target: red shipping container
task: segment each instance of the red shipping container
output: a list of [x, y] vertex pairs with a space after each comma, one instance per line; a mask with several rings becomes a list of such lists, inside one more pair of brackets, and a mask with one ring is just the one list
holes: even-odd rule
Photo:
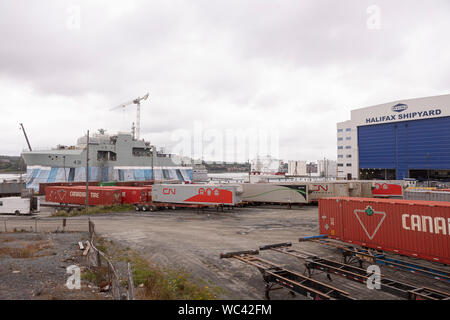
[[[66, 187], [73, 186], [85, 186], [86, 184], [86, 182], [80, 181], [76, 182], [58, 182], [44, 183], [40, 183], [39, 186], [39, 195], [45, 195], [45, 191], [46, 187], [53, 186], [68, 186]], [[97, 186], [98, 184], [98, 182], [94, 181], [90, 181], [89, 184], [89, 186]]]
[[319, 200], [319, 219], [320, 233], [327, 235], [331, 238], [368, 247], [443, 263], [450, 264], [450, 203], [446, 202], [366, 198], [325, 198]]
[[398, 196], [402, 196], [403, 192], [403, 188], [400, 184], [390, 183], [375, 183], [375, 185], [373, 189], [372, 188], [372, 193], [374, 197], [381, 197]]
[[132, 204], [145, 203], [151, 201], [151, 193], [152, 187], [150, 186], [137, 187], [121, 186], [106, 186], [101, 188], [115, 190], [121, 191], [122, 201], [123, 204]]
[[[69, 187], [59, 187], [56, 186], [52, 187], [46, 187], [46, 196], [45, 200], [49, 202], [54, 202], [64, 204], [77, 204], [84, 205], [86, 196], [86, 188], [81, 186]], [[105, 205], [109, 206], [114, 205], [121, 205], [121, 190], [113, 190], [101, 187], [89, 186], [89, 205]]]
[[141, 181], [117, 181], [116, 184], [117, 182], [116, 186], [120, 186], [135, 187], [141, 186], [150, 185], [154, 184], [154, 180], [143, 180]]

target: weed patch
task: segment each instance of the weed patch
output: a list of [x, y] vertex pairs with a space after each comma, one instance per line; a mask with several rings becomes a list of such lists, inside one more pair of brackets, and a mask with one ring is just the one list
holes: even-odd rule
[[[142, 300], [211, 300], [216, 299], [224, 290], [201, 280], [195, 279], [188, 273], [183, 270], [177, 269], [162, 269], [152, 264], [137, 252], [129, 248], [122, 249], [112, 243], [102, 238], [96, 238], [95, 244], [97, 248], [108, 254], [112, 260], [114, 264], [121, 262], [125, 264], [129, 262], [133, 273], [134, 286], [136, 287], [136, 298]], [[120, 280], [122, 284], [126, 284], [126, 278]]]
[[0, 256], [9, 256], [13, 258], [31, 258], [36, 257], [45, 256], [45, 254], [38, 255], [37, 253], [43, 250], [48, 249], [53, 247], [50, 242], [46, 241], [40, 241], [40, 242], [29, 244], [23, 247], [4, 247], [0, 248]]

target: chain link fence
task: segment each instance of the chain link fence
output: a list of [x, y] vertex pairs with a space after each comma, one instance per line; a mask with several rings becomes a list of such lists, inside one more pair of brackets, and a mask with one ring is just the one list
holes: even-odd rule
[[84, 218], [73, 218], [69, 219], [65, 218], [39, 218], [17, 217], [10, 217], [1, 219], [0, 232], [70, 232], [87, 232], [88, 219]]
[[106, 265], [107, 270], [106, 274], [108, 279], [107, 284], [111, 289], [113, 299], [118, 300], [122, 299], [122, 292], [125, 291], [127, 292], [123, 295], [129, 300], [135, 300], [134, 292], [134, 288], [133, 275], [131, 271], [131, 266], [129, 262], [127, 265], [127, 288], [123, 288], [121, 285], [119, 272], [105, 253], [98, 249], [95, 245], [95, 224], [88, 218], [88, 227], [90, 236], [90, 240], [87, 243], [87, 249], [88, 260], [91, 267], [98, 268]]

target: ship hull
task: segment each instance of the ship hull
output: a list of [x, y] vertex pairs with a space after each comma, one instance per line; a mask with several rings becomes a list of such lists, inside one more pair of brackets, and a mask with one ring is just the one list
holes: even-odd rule
[[103, 134], [95, 134], [89, 138], [89, 155], [87, 152], [87, 136], [79, 138], [76, 146], [68, 147], [61, 146], [52, 150], [23, 151], [22, 156], [27, 165], [27, 187], [38, 191], [40, 183], [65, 182], [75, 182], [86, 181], [86, 161], [89, 156], [89, 181], [129, 181], [158, 180], [169, 180], [192, 181], [193, 176], [192, 167], [183, 165], [183, 163], [172, 157], [172, 155], [157, 151], [151, 147], [150, 143], [143, 140], [136, 140], [130, 133], [119, 133], [113, 136]]
[[[176, 166], [162, 167], [153, 167], [139, 166], [128, 166], [98, 167], [94, 166], [89, 168], [89, 181], [127, 181], [162, 180], [169, 180], [192, 181], [192, 167], [181, 167]], [[33, 189], [37, 191], [40, 183], [63, 182], [75, 182], [86, 181], [86, 167], [63, 168], [59, 167], [50, 167], [36, 165], [27, 167], [27, 179], [26, 184], [27, 188]]]

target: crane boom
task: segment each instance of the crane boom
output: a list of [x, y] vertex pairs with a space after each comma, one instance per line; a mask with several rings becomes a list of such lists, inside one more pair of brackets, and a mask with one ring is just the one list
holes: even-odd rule
[[28, 138], [24, 127], [23, 124], [24, 123], [20, 123], [20, 125], [24, 134], [26, 141], [28, 145], [29, 150], [32, 151], [32, 149]]
[[121, 104], [120, 105], [110, 109], [110, 111], [115, 110], [120, 108], [124, 108], [128, 106], [129, 105], [135, 104], [136, 106], [136, 139], [139, 140], [140, 136], [140, 102], [147, 99], [149, 95], [149, 92], [142, 97], [139, 97], [128, 102]]
[[134, 100], [127, 102], [119, 105], [110, 109], [110, 111], [115, 110], [121, 108], [123, 108], [134, 103]]

